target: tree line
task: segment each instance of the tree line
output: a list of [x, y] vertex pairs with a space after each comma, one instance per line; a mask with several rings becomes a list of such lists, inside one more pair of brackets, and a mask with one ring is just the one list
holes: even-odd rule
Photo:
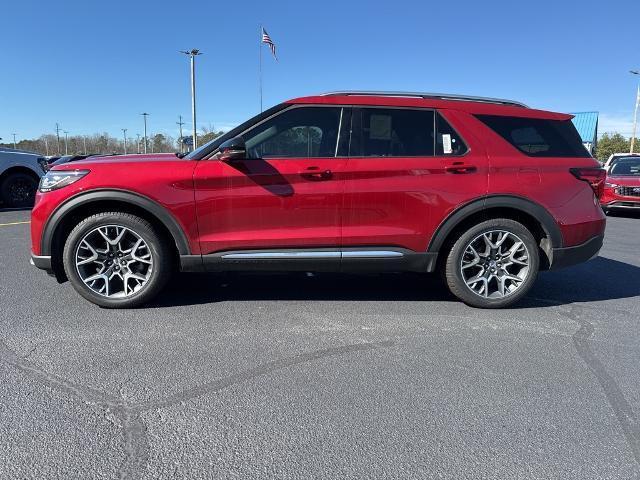
[[[43, 135], [35, 139], [23, 139], [15, 144], [18, 149], [35, 152], [40, 154], [53, 156], [62, 155], [66, 152], [70, 155], [93, 154], [120, 154], [125, 152], [124, 138], [113, 137], [107, 133], [69, 136], [65, 144], [65, 136], [60, 136], [59, 141], [56, 135], [50, 134]], [[630, 151], [630, 140], [619, 133], [605, 133], [599, 138], [594, 156], [601, 162], [606, 161], [612, 153], [622, 153]], [[147, 152], [151, 153], [188, 151], [181, 139], [160, 133], [149, 135], [147, 141]], [[198, 135], [198, 145], [202, 145], [223, 134], [223, 131], [216, 131], [210, 128], [203, 127]], [[127, 138], [126, 153], [144, 153], [144, 139], [136, 137]], [[635, 140], [635, 151], [640, 154], [640, 139]], [[0, 146], [13, 148], [13, 142], [0, 143]], [[190, 135], [182, 138], [190, 138]]]
[[[630, 151], [631, 138], [625, 138], [625, 137], [619, 133], [604, 133], [597, 143], [595, 156], [600, 162], [604, 162], [614, 153], [623, 153]], [[635, 153], [640, 153], [640, 140], [636, 137], [634, 148]]]
[[[121, 154], [125, 152], [125, 142], [124, 137], [116, 138], [105, 132], [88, 135], [73, 135], [66, 138], [62, 135], [58, 138], [55, 134], [46, 134], [34, 139], [23, 139], [16, 143], [16, 148], [23, 150], [51, 156], [93, 154]], [[187, 151], [188, 147], [180, 139], [160, 133], [147, 136], [147, 153], [167, 153]], [[144, 137], [135, 137], [126, 137], [126, 153], [144, 153]], [[225, 133], [203, 127], [198, 135], [198, 145], [201, 145]], [[13, 142], [0, 143], [0, 146], [14, 148]], [[190, 140], [191, 135], [182, 138]]]

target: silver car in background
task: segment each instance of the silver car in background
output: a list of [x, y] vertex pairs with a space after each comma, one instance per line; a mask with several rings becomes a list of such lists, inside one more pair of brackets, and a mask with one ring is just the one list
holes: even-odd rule
[[45, 173], [47, 162], [44, 157], [36, 153], [8, 148], [0, 147], [0, 202], [2, 207], [15, 207], [19, 208], [32, 207], [40, 178]]

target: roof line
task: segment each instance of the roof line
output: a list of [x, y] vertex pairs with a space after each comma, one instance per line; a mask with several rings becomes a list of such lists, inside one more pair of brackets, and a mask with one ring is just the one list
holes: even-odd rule
[[474, 102], [498, 104], [514, 106], [525, 108], [530, 108], [521, 102], [505, 99], [487, 97], [451, 94], [441, 93], [419, 92], [389, 91], [366, 91], [348, 90], [346, 91], [337, 91], [320, 94], [320, 96], [377, 96], [400, 97], [414, 97], [428, 99], [435, 99], [459, 101], [467, 101]]

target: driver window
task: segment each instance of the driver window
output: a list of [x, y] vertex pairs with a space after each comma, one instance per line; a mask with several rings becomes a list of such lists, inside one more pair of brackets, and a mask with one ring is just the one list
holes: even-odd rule
[[340, 121], [341, 107], [300, 107], [288, 110], [256, 127], [243, 135], [249, 158], [318, 158], [335, 156]]

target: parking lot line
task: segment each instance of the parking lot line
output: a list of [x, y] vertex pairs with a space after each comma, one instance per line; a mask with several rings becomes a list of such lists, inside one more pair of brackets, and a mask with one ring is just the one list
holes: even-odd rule
[[16, 222], [4, 223], [0, 224], [0, 227], [7, 226], [18, 225], [23, 224], [27, 224], [32, 223], [29, 221], [20, 221]]

